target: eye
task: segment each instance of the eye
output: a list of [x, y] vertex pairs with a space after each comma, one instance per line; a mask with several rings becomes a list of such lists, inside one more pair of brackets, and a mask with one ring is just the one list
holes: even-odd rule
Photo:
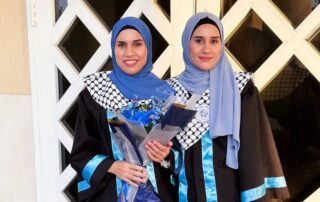
[[216, 44], [219, 43], [219, 39], [212, 39], [211, 42], [212, 44]]
[[202, 39], [197, 38], [193, 41], [196, 43], [201, 44], [202, 43]]
[[125, 43], [119, 42], [118, 44], [117, 42], [117, 47], [122, 48], [126, 47], [125, 46]]
[[143, 45], [143, 43], [139, 41], [140, 42], [134, 42], [134, 44], [133, 45], [137, 47], [139, 47]]

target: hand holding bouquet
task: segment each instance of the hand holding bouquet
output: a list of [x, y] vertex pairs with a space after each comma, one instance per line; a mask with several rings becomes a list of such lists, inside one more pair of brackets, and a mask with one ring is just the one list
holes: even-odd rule
[[[109, 118], [109, 123], [114, 132], [114, 136], [121, 139], [119, 142], [120, 147], [128, 147], [123, 145], [128, 145], [134, 149], [129, 152], [132, 154], [128, 154], [128, 150], [123, 148], [123, 154], [125, 159], [130, 162], [135, 164], [144, 166], [150, 162], [145, 146], [149, 141], [156, 141], [165, 146], [189, 121], [193, 117], [196, 112], [194, 110], [186, 109], [184, 105], [173, 103], [176, 97], [171, 97], [165, 102], [156, 97], [152, 97], [144, 103], [138, 101], [134, 101], [128, 104], [125, 108], [120, 111], [122, 112], [117, 114], [110, 120]], [[131, 156], [136, 152], [140, 153], [135, 157]]]
[[[144, 103], [137, 101], [129, 103], [122, 111], [113, 117], [109, 117], [108, 121], [113, 133], [112, 134], [112, 138], [117, 145], [125, 160], [133, 164], [144, 166], [151, 162], [150, 161], [145, 146], [148, 142], [153, 141], [166, 145], [189, 121], [195, 114], [195, 110], [186, 109], [181, 106], [183, 105], [172, 104], [174, 98], [170, 98], [165, 102], [156, 97], [152, 97]], [[144, 194], [149, 197], [152, 197], [147, 201], [157, 201], [151, 198], [155, 196], [149, 195], [150, 191], [155, 192], [151, 185], [148, 181], [147, 184], [140, 184], [138, 189], [134, 189], [131, 185], [124, 195], [122, 192], [122, 198], [127, 199], [121, 201], [132, 201], [136, 198]], [[127, 184], [122, 187], [128, 187], [128, 184]]]

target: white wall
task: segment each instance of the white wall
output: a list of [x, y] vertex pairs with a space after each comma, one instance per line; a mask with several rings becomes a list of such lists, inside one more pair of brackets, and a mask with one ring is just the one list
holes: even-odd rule
[[35, 187], [34, 148], [32, 130], [32, 120], [31, 95], [8, 95], [0, 94], [0, 174], [0, 202], [31, 202], [36, 201]]

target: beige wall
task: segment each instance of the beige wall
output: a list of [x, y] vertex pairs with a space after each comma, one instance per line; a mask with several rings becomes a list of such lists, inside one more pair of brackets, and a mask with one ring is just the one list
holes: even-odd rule
[[26, 3], [25, 1], [21, 0], [0, 0], [0, 70], [0, 94], [19, 94], [30, 95], [30, 86], [29, 71], [28, 60], [27, 37]]

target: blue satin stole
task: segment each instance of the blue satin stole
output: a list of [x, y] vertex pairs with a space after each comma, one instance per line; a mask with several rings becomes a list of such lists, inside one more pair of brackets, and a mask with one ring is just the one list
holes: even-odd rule
[[[214, 171], [213, 158], [214, 158], [213, 153], [213, 144], [212, 139], [209, 134], [209, 132], [206, 132], [201, 139], [202, 155], [202, 168], [203, 172], [205, 189], [206, 197], [206, 201], [211, 202], [216, 202], [217, 200], [217, 193], [215, 175]], [[188, 201], [187, 193], [188, 187], [185, 170], [185, 165], [181, 168], [179, 176], [179, 201], [184, 202]], [[182, 162], [184, 163], [184, 159], [185, 151], [182, 152], [183, 160]]]

